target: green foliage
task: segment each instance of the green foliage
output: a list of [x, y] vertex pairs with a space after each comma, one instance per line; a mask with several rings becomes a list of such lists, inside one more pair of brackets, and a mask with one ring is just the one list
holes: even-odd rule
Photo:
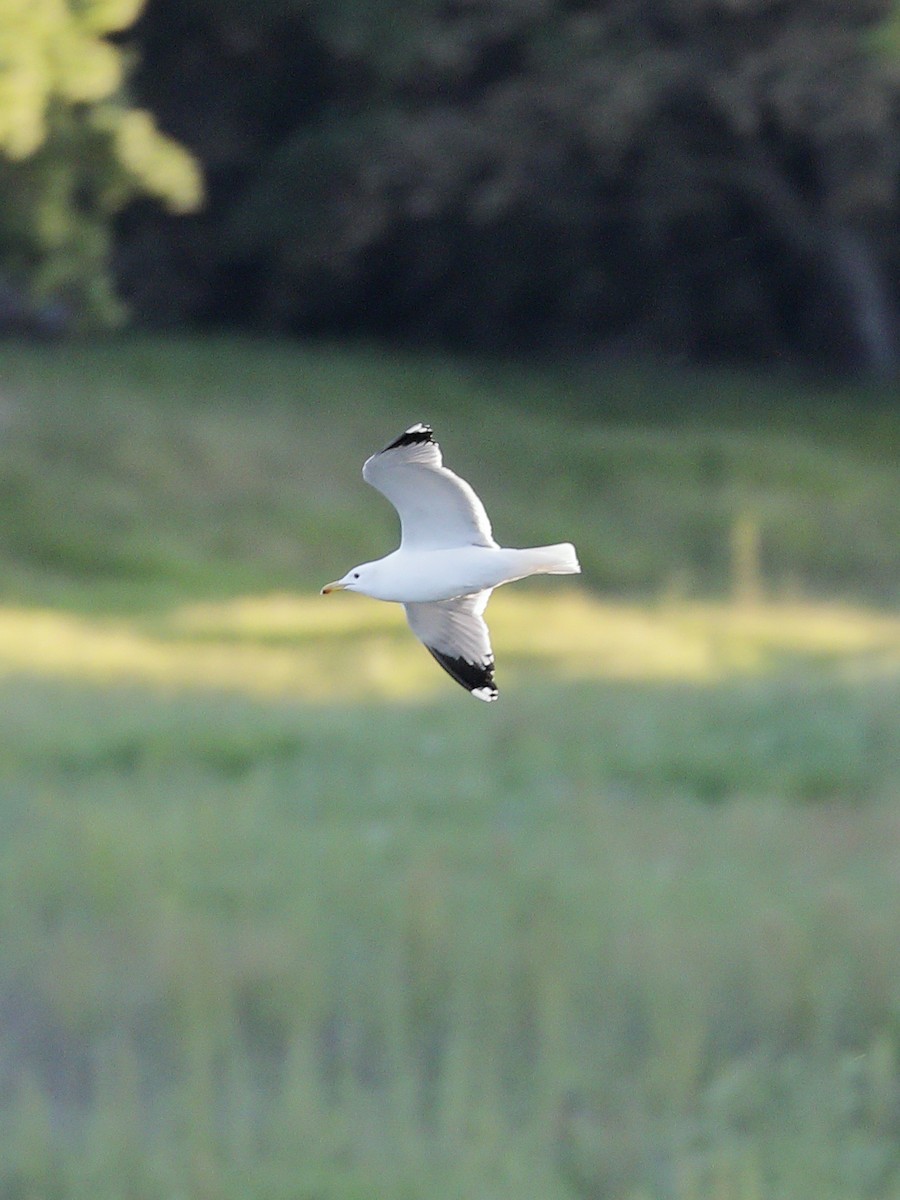
[[[572, 376], [320, 348], [171, 340], [8, 348], [3, 364], [0, 455], [4, 605], [0, 610], [0, 1196], [164, 1200], [597, 1200], [895, 1200], [900, 1184], [900, 886], [896, 866], [900, 764], [897, 618], [822, 607], [772, 619], [764, 608], [656, 603], [606, 609], [571, 591], [565, 624], [541, 591], [495, 611], [506, 654], [501, 702], [479, 707], [451, 685], [407, 688], [403, 702], [367, 701], [358, 676], [381, 660], [393, 684], [402, 659], [389, 605], [348, 608], [312, 596], [212, 603], [210, 597], [273, 584], [313, 587], [395, 528], [357, 476], [360, 457], [409, 420], [433, 419], [457, 468], [480, 485], [500, 533], [574, 535], [594, 585], [607, 524], [623, 548], [636, 541], [657, 579], [665, 562], [729, 540], [729, 520], [697, 530], [699, 511], [734, 493], [729, 519], [753, 492], [766, 544], [784, 525], [793, 530], [798, 571], [816, 563], [833, 586], [852, 540], [850, 590], [898, 586], [881, 540], [897, 541], [897, 414], [873, 393], [799, 394], [730, 377]], [[605, 636], [625, 663], [655, 659], [658, 675], [558, 677], [555, 637], [582, 668]], [[722, 669], [708, 678], [667, 669], [670, 644], [711, 646]], [[283, 687], [266, 673], [279, 653], [302, 655], [303, 674]], [[217, 677], [193, 669], [209, 652], [231, 656]], [[407, 649], [437, 685], [438, 671], [405, 634]], [[42, 608], [10, 608], [9, 596], [29, 592]], [[50, 601], [92, 609], [90, 617], [49, 609]]]
[[871, 41], [873, 46], [878, 53], [882, 54], [891, 61], [896, 62], [900, 56], [900, 6], [895, 3], [890, 4], [882, 22], [873, 31]]
[[188, 152], [158, 130], [150, 114], [129, 106], [123, 94], [125, 50], [106, 39], [130, 25], [142, 7], [139, 0], [88, 0], [79, 4], [31, 0], [0, 5], [0, 33], [7, 55], [0, 81], [0, 260], [5, 285], [28, 295], [39, 312], [53, 303], [74, 326], [113, 322], [123, 314], [113, 292], [110, 270], [112, 217], [133, 197], [146, 192], [164, 201], [174, 213], [197, 209], [203, 195], [198, 168]]
[[[4, 506], [0, 546], [4, 594], [38, 599], [103, 596], [138, 604], [150, 597], [314, 586], [334, 577], [336, 564], [361, 560], [394, 536], [394, 514], [358, 480], [362, 457], [416, 418], [434, 423], [453, 462], [485, 495], [499, 535], [512, 545], [571, 537], [580, 547], [589, 583], [603, 591], [696, 596], [730, 596], [734, 523], [752, 513], [759, 525], [764, 590], [778, 598], [822, 595], [892, 604], [900, 593], [896, 547], [900, 540], [900, 500], [895, 483], [900, 433], [890, 396], [851, 388], [813, 390], [749, 377], [604, 369], [532, 370], [347, 349], [214, 340], [149, 339], [60, 348], [8, 346], [4, 354], [5, 430], [0, 445], [0, 491]], [[534, 479], [543, 479], [540, 510], [533, 507]]]
[[[164, 26], [172, 9], [147, 16], [148, 61], [138, 80], [145, 96], [165, 102], [214, 169], [207, 235], [190, 257], [191, 295], [198, 309], [270, 329], [384, 332], [473, 348], [589, 347], [612, 337], [695, 360], [796, 358], [890, 374], [900, 363], [892, 316], [897, 193], [893, 167], [896, 132], [895, 79], [869, 39], [890, 7], [888, 0], [700, 2], [569, 4], [562, 0], [371, 3], [367, 0], [279, 0], [259, 6], [244, 0], [187, 0], [177, 39]], [[150, 315], [172, 315], [172, 280], [148, 271], [133, 283], [138, 304]], [[187, 60], [204, 73], [205, 88], [189, 87], [190, 104], [178, 103]]]
[[130, 0], [118, 3], [105, 0], [74, 6], [46, 0], [30, 0], [29, 4], [8, 0], [0, 9], [5, 57], [0, 98], [0, 147], [13, 160], [29, 157], [48, 139], [48, 108], [57, 97], [68, 104], [89, 104], [113, 94], [123, 81], [119, 54], [103, 36], [126, 27], [136, 16], [141, 5]]
[[[857, 723], [895, 728], [900, 698], [894, 683], [794, 677], [685, 692], [614, 685], [516, 688], [479, 723], [461, 695], [423, 706], [315, 707], [18, 680], [0, 687], [0, 920], [4, 1066], [10, 1073], [0, 1110], [0, 1190], [9, 1195], [167, 1196], [257, 1198], [571, 1197], [669, 1195], [679, 1200], [892, 1198], [897, 1184], [898, 962], [891, 934], [900, 904], [895, 865], [897, 745], [883, 736], [866, 788], [792, 805], [792, 748], [802, 743], [807, 772], [832, 773], [832, 744]], [[714, 725], [731, 748], [720, 759], [722, 805], [702, 807], [706, 776], [685, 752]], [[748, 756], [767, 774], [761, 787], [745, 775]], [[683, 764], [677, 779], [657, 771], [666, 760]]]

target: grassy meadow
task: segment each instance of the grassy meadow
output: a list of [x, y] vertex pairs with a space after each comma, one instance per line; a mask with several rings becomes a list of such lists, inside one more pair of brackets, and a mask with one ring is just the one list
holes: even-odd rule
[[[831, 386], [583, 365], [564, 371], [250, 342], [142, 339], [99, 344], [4, 346], [0, 395], [0, 1200], [851, 1200], [900, 1198], [900, 419], [888, 396]], [[395, 515], [360, 479], [361, 459], [417, 419], [433, 423], [449, 462], [480, 491], [504, 543], [575, 540], [586, 574], [501, 590], [489, 607], [501, 699], [478, 705], [436, 668], [391, 605], [316, 593], [320, 584], [394, 544]]]

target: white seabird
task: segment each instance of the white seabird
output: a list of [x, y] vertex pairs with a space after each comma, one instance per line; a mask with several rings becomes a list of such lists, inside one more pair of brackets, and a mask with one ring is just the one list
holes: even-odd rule
[[418, 422], [365, 462], [362, 477], [393, 504], [401, 518], [400, 548], [383, 558], [357, 566], [340, 579], [322, 588], [322, 595], [338, 590], [355, 591], [376, 599], [403, 604], [410, 628], [442, 667], [477, 699], [493, 702], [498, 693], [494, 681], [494, 658], [483, 613], [494, 587], [534, 574], [580, 574], [580, 566], [573, 546], [568, 543], [524, 549], [501, 548], [495, 540], [483, 504], [470, 485], [443, 466], [441, 453], [429, 426]]

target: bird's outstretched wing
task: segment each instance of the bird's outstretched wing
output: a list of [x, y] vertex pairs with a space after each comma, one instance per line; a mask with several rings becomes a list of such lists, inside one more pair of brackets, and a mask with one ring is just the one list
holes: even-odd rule
[[397, 510], [401, 521], [401, 546], [406, 549], [428, 550], [457, 548], [469, 545], [496, 547], [484, 506], [470, 485], [443, 466], [441, 453], [429, 426], [419, 423], [412, 426], [384, 449], [369, 458], [363, 466], [363, 478], [387, 498]]
[[498, 693], [494, 681], [494, 660], [488, 629], [482, 615], [491, 593], [491, 588], [481, 592], [448, 600], [428, 603], [409, 603], [404, 606], [410, 627], [436, 660], [452, 677], [477, 698], [486, 701], [496, 700]]

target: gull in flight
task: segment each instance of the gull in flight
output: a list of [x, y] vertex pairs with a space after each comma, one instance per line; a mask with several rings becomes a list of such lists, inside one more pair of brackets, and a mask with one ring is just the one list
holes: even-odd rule
[[403, 604], [409, 626], [440, 665], [478, 700], [495, 701], [494, 658], [483, 613], [494, 587], [535, 574], [578, 574], [581, 569], [573, 546], [568, 543], [525, 549], [501, 548], [494, 539], [485, 508], [471, 486], [443, 465], [441, 452], [429, 426], [418, 422], [365, 462], [362, 477], [395, 506], [401, 521], [401, 546], [383, 558], [357, 566], [340, 579], [322, 588], [322, 595], [338, 590], [355, 591], [379, 600]]

